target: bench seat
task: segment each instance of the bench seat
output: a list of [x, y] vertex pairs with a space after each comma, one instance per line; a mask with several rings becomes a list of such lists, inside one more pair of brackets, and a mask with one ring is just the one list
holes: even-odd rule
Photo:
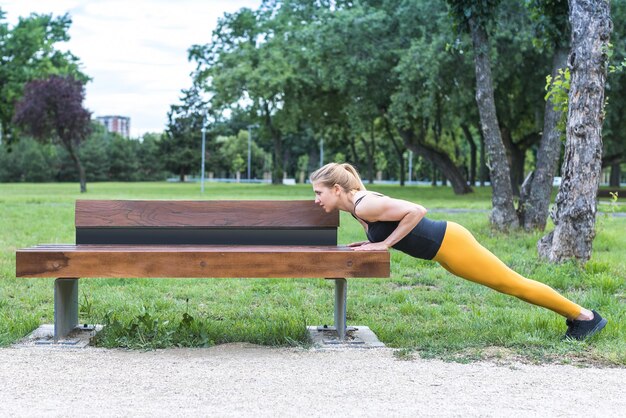
[[16, 276], [27, 278], [44, 277], [67, 278], [144, 278], [251, 278], [255, 277], [272, 278], [322, 278], [389, 277], [389, 256], [387, 251], [357, 252], [345, 246], [265, 246], [181, 245], [92, 245], [50, 244], [21, 249], [16, 252]]

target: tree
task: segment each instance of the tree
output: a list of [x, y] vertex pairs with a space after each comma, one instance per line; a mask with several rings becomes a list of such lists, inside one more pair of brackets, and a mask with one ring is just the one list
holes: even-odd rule
[[626, 120], [623, 116], [626, 110], [626, 1], [616, 1], [611, 4], [611, 15], [614, 27], [611, 37], [613, 46], [612, 55], [613, 65], [609, 65], [609, 73], [607, 77], [606, 93], [608, 102], [604, 127], [602, 135], [604, 144], [602, 162], [603, 169], [610, 166], [610, 180], [609, 185], [613, 188], [619, 188], [622, 169], [622, 165], [626, 160], [626, 142], [624, 138], [626, 131]]
[[[414, 39], [394, 70], [398, 73], [399, 83], [393, 94], [390, 113], [406, 147], [425, 159], [451, 183], [455, 194], [462, 194], [473, 191], [459, 166], [458, 160], [454, 154], [456, 136], [453, 132], [459, 128], [459, 122], [464, 122], [456, 115], [463, 114], [469, 120], [472, 112], [465, 112], [463, 108], [463, 87], [470, 88], [463, 81], [463, 71], [457, 70], [464, 65], [458, 58], [446, 50], [447, 37], [434, 35]], [[430, 19], [424, 23], [426, 32], [444, 30], [442, 11], [435, 13], [431, 12]], [[434, 172], [430, 178], [435, 181]]]
[[113, 181], [135, 181], [139, 180], [139, 164], [137, 156], [138, 150], [140, 143], [136, 140], [131, 140], [123, 137], [117, 133], [113, 133], [110, 140], [109, 154], [108, 158], [110, 162], [109, 167], [109, 179]]
[[91, 130], [91, 113], [83, 107], [84, 93], [84, 83], [70, 76], [52, 76], [43, 80], [34, 80], [26, 84], [24, 94], [16, 106], [15, 114], [13, 119], [14, 123], [21, 126], [30, 134], [41, 141], [58, 141], [67, 151], [72, 159], [79, 174], [81, 194], [86, 192], [86, 178], [85, 171], [80, 159], [78, 150], [81, 142], [86, 139]]
[[[216, 140], [216, 145], [220, 147], [217, 151], [217, 156], [222, 163], [222, 167], [230, 172], [234, 172], [237, 177], [247, 167], [248, 137], [248, 132], [245, 130], [240, 130], [236, 135], [224, 136], [219, 136]], [[259, 178], [262, 173], [263, 165], [267, 157], [271, 157], [259, 147], [255, 141], [252, 141], [250, 150], [251, 152], [251, 176]]]
[[608, 0], [570, 0], [569, 17], [572, 30], [571, 51], [568, 62], [571, 75], [565, 151], [562, 173], [563, 180], [555, 201], [555, 211], [553, 217], [555, 229], [541, 239], [538, 245], [539, 253], [553, 262], [559, 262], [573, 258], [585, 262], [590, 259], [593, 239], [595, 235], [595, 220], [597, 208], [596, 195], [599, 183], [602, 159], [602, 125], [604, 117], [604, 89], [606, 80], [609, 40], [612, 29], [609, 4]]
[[179, 175], [181, 183], [185, 180], [185, 175], [200, 169], [201, 157], [201, 132], [205, 105], [199, 95], [199, 91], [193, 87], [183, 91], [182, 104], [171, 106], [168, 115], [168, 123], [164, 137], [159, 143], [165, 167], [169, 170]]
[[109, 135], [106, 131], [106, 128], [100, 123], [94, 122], [92, 125], [92, 132], [85, 142], [81, 144], [80, 151], [80, 159], [85, 169], [88, 181], [107, 181], [109, 178], [111, 159], [109, 158], [111, 141], [108, 139]]
[[[556, 171], [562, 146], [561, 139], [562, 133], [558, 126], [562, 113], [552, 97], [548, 97], [545, 102], [544, 117], [542, 133], [535, 169], [525, 181], [522, 187], [518, 209], [521, 224], [525, 230], [545, 230], [551, 196], [553, 179]], [[567, 4], [565, 0], [532, 0], [529, 5], [535, 26], [539, 48], [553, 50], [551, 77], [552, 81], [566, 65], [568, 49], [568, 37], [569, 27], [567, 21]]]
[[257, 13], [247, 8], [233, 14], [226, 14], [219, 22], [211, 43], [203, 46], [197, 45], [190, 49], [189, 57], [198, 63], [198, 70], [194, 81], [195, 85], [213, 95], [211, 102], [216, 111], [238, 106], [243, 102], [247, 102], [250, 113], [256, 115], [262, 127], [259, 132], [268, 136], [272, 139], [273, 174], [272, 179], [273, 184], [282, 184], [284, 162], [283, 147], [283, 137], [290, 124], [293, 128], [293, 121], [287, 117], [293, 96], [290, 92], [298, 87], [298, 74], [293, 65], [299, 61], [291, 55], [298, 52], [290, 48], [289, 36], [300, 24], [299, 18], [286, 22], [290, 17], [289, 13], [291, 2], [280, 4], [266, 3]]
[[13, 137], [12, 120], [16, 101], [20, 99], [23, 93], [24, 85], [31, 80], [43, 79], [51, 75], [72, 75], [77, 79], [85, 82], [89, 79], [78, 70], [78, 59], [69, 52], [62, 52], [55, 49], [55, 44], [69, 40], [68, 30], [72, 22], [68, 14], [54, 18], [50, 15], [41, 15], [33, 14], [27, 17], [20, 17], [18, 23], [12, 28], [4, 22], [5, 13], [0, 9], [0, 78], [0, 139], [12, 143]]
[[140, 181], [152, 180], [150, 181], [166, 179], [166, 175], [162, 159], [160, 153], [159, 145], [163, 137], [163, 134], [153, 133], [145, 133], [142, 138], [140, 145], [137, 151], [138, 165], [138, 177]]
[[453, 15], [463, 28], [469, 31], [472, 39], [475, 63], [476, 83], [476, 100], [479, 112], [481, 128], [489, 157], [489, 163], [491, 182], [493, 187], [492, 200], [491, 224], [498, 230], [505, 230], [518, 227], [519, 223], [513, 202], [510, 170], [497, 116], [494, 95], [493, 78], [491, 70], [488, 24], [492, 19], [500, 0], [489, 0], [478, 2], [467, 0], [447, 0], [451, 7]]
[[12, 152], [8, 153], [6, 147], [0, 147], [0, 182], [45, 182], [52, 181], [58, 169], [58, 155], [56, 146], [52, 144], [41, 144], [30, 138], [23, 138], [13, 146]]
[[[445, 53], [448, 20], [444, 3], [391, 1], [383, 3], [371, 2], [346, 3], [327, 13], [318, 25], [309, 25], [306, 45], [310, 66], [316, 70], [322, 90], [333, 95], [332, 108], [326, 107], [326, 113], [343, 115], [345, 120], [335, 116], [336, 121], [349, 129], [335, 129], [346, 138], [340, 143], [351, 150], [351, 161], [366, 167], [365, 174], [371, 181], [377, 169], [375, 155], [382, 150], [396, 159], [387, 159], [389, 166], [399, 167], [401, 185], [404, 181], [404, 154], [407, 147], [431, 162], [451, 181], [455, 193], [466, 193], [471, 191], [455, 159], [449, 157], [444, 137], [443, 126], [452, 112], [448, 112], [450, 97], [455, 96], [456, 80], [450, 80], [451, 73], [458, 69], [447, 60], [439, 61]], [[320, 95], [318, 89], [312, 91], [310, 102]], [[366, 158], [358, 158], [357, 149], [362, 150]], [[425, 123], [427, 130], [420, 130]]]

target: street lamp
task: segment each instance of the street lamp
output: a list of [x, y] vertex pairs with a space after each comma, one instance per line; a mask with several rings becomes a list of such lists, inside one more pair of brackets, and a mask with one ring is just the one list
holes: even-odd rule
[[248, 148], [247, 169], [247, 179], [250, 180], [251, 178], [251, 129], [255, 128], [259, 128], [258, 124], [247, 125], [248, 131]]

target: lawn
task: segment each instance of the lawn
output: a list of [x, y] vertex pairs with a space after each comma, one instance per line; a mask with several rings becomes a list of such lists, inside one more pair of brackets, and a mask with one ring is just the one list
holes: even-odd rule
[[[469, 196], [454, 196], [450, 188], [371, 186], [373, 190], [417, 202], [432, 210], [429, 217], [456, 221], [468, 227], [482, 243], [515, 270], [526, 276], [548, 284], [578, 303], [598, 310], [609, 319], [609, 325], [602, 333], [588, 342], [560, 341], [565, 329], [564, 319], [553, 313], [452, 276], [435, 263], [413, 259], [398, 252], [392, 251], [392, 277], [385, 279], [350, 279], [348, 293], [348, 324], [369, 326], [386, 345], [397, 348], [400, 356], [418, 353], [422, 356], [464, 361], [497, 355], [512, 356], [529, 361], [626, 366], [626, 218], [599, 215], [593, 257], [584, 267], [576, 264], [551, 265], [537, 258], [535, 246], [542, 233], [496, 233], [489, 228], [490, 189], [484, 188]], [[269, 345], [309, 345], [305, 325], [331, 324], [333, 320], [333, 282], [316, 279], [83, 279], [80, 285], [80, 316], [82, 322], [106, 324], [105, 330], [99, 334], [95, 344], [108, 347], [153, 348], [176, 346], [203, 346], [238, 341]], [[0, 184], [0, 201], [3, 209], [0, 223], [0, 346], [10, 345], [41, 324], [53, 322], [53, 279], [15, 279], [15, 249], [41, 243], [74, 243], [73, 211], [75, 199], [314, 199], [310, 186], [281, 186], [208, 183], [202, 196], [199, 184], [155, 183], [89, 183], [87, 195], [78, 194], [78, 184]], [[348, 215], [342, 214], [339, 240], [341, 244], [364, 239], [360, 226]], [[601, 206], [602, 211], [624, 211], [623, 206], [604, 201]], [[471, 209], [448, 213], [441, 209]]]

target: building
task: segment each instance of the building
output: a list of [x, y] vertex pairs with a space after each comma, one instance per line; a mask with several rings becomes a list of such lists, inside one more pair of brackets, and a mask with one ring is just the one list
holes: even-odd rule
[[117, 133], [126, 138], [130, 138], [130, 117], [119, 116], [117, 115], [110, 116], [100, 116], [95, 119], [100, 123], [105, 126], [107, 132], [113, 132]]

